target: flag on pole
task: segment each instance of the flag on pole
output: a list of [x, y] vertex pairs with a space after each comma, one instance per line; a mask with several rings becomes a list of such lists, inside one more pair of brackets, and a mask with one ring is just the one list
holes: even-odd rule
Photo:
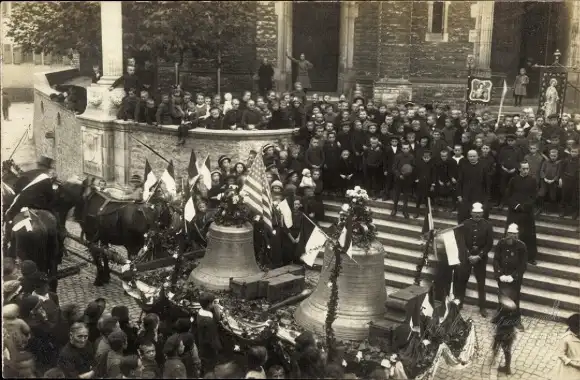
[[430, 197], [428, 197], [427, 200], [427, 209], [428, 207], [427, 213], [425, 217], [422, 229], [422, 233], [424, 234], [434, 229], [434, 224]]
[[193, 201], [193, 197], [191, 196], [190, 196], [184, 207], [184, 217], [188, 222], [192, 221], [196, 214], [195, 206]]
[[324, 249], [327, 239], [327, 235], [317, 226], [316, 226], [310, 236], [305, 247], [305, 253], [301, 256], [301, 260], [305, 263], [310, 267], [313, 266], [318, 255]]
[[353, 220], [352, 215], [349, 215], [347, 219], [345, 227], [343, 229], [339, 238], [339, 243], [342, 248], [348, 247], [346, 253], [352, 260], [352, 236]]
[[432, 317], [433, 315], [434, 309], [429, 300], [429, 294], [425, 295], [421, 308], [421, 313], [426, 316], [428, 317]]
[[261, 215], [264, 222], [271, 230], [272, 228], [272, 202], [269, 184], [266, 175], [266, 171], [262, 156], [260, 153], [256, 158], [248, 173], [243, 185], [243, 189], [246, 194], [244, 197], [244, 201], [253, 212], [259, 215]]
[[151, 168], [150, 164], [146, 158], [145, 168], [144, 181], [143, 197], [143, 201], [149, 199], [150, 194], [153, 187], [157, 181], [157, 179]]
[[290, 228], [293, 226], [292, 213], [291, 209], [286, 198], [283, 201], [279, 203], [278, 208], [282, 216], [283, 223], [286, 228]]
[[177, 195], [176, 184], [175, 178], [173, 161], [171, 160], [165, 171], [163, 173], [160, 179], [161, 181], [165, 183], [168, 192], [174, 199]]
[[209, 154], [208, 154], [202, 165], [198, 167], [199, 172], [203, 177], [203, 181], [206, 188], [209, 189], [211, 188], [211, 177], [210, 162], [210, 158]]
[[194, 151], [192, 148], [191, 152], [190, 159], [188, 167], [188, 178], [189, 186], [190, 188], [194, 186], [196, 181], [199, 176], [199, 171], [197, 167], [197, 159]]
[[444, 245], [449, 267], [450, 266], [456, 265], [460, 263], [459, 256], [459, 245], [456, 236], [456, 229], [452, 229], [444, 232], [440, 235]]
[[504, 78], [503, 85], [502, 95], [499, 108], [498, 115], [497, 123], [499, 123], [501, 116], [504, 103], [505, 99], [508, 89], [506, 82]]

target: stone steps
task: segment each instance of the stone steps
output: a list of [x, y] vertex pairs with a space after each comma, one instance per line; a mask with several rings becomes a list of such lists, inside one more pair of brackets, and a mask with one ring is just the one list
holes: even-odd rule
[[[580, 260], [580, 243], [577, 220], [564, 219], [552, 214], [538, 216], [536, 221], [538, 241], [538, 266], [529, 265], [524, 276], [521, 299], [521, 306], [523, 314], [561, 319], [580, 310], [580, 276], [577, 271]], [[382, 242], [386, 250], [385, 261], [385, 282], [389, 292], [413, 284], [416, 265], [420, 262], [423, 250], [423, 244], [420, 238], [424, 217], [404, 219], [402, 216], [390, 217], [393, 202], [369, 201], [378, 233], [378, 240]], [[489, 255], [486, 271], [486, 290], [489, 306], [497, 307], [497, 283], [493, 275], [493, 250]], [[329, 197], [325, 202], [325, 220], [320, 223], [321, 227], [327, 227], [337, 219], [342, 200]], [[506, 211], [496, 210], [489, 216], [494, 228], [494, 244], [502, 236], [506, 218]], [[435, 228], [446, 228], [456, 225], [456, 214], [442, 211], [434, 211]], [[466, 302], [477, 304], [477, 290], [475, 277], [471, 275], [466, 296]], [[422, 281], [428, 284], [433, 277], [433, 267], [424, 267]], [[322, 253], [314, 266], [319, 269], [322, 262]], [[409, 202], [410, 210], [413, 215], [415, 205]], [[429, 262], [437, 259], [430, 255]]]
[[[379, 234], [382, 232], [392, 234], [396, 234], [402, 236], [409, 236], [417, 239], [421, 234], [424, 216], [413, 220], [413, 218], [405, 219], [401, 216], [391, 217], [388, 220], [380, 219], [376, 213], [374, 219]], [[562, 236], [558, 235], [558, 239], [554, 239], [553, 236], [537, 232], [537, 243], [539, 247], [543, 247], [560, 250], [574, 251], [580, 244], [580, 240], [575, 238]], [[458, 225], [450, 220], [443, 220], [434, 218], [435, 229], [444, 229]], [[494, 238], [498, 239], [502, 237], [504, 233], [504, 227], [493, 226]], [[335, 221], [338, 217], [338, 212], [330, 211], [325, 214], [326, 221]], [[580, 253], [578, 257], [580, 260]]]

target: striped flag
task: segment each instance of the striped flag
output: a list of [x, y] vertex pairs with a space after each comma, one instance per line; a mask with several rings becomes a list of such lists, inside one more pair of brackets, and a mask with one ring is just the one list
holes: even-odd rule
[[189, 186], [190, 188], [194, 186], [196, 181], [199, 176], [199, 171], [197, 165], [197, 159], [194, 151], [192, 148], [191, 152], [189, 164], [188, 169], [188, 176]]
[[434, 224], [432, 212], [431, 203], [430, 197], [427, 198], [428, 202], [427, 203], [428, 211], [425, 217], [423, 225], [422, 232], [424, 234], [434, 229]]
[[147, 159], [146, 160], [145, 166], [144, 183], [143, 196], [143, 200], [145, 200], [149, 199], [150, 194], [153, 186], [154, 186], [157, 181], [157, 179], [155, 175], [152, 170], [151, 166]]
[[190, 196], [184, 207], [184, 217], [188, 222], [192, 221], [196, 214], [195, 206], [193, 201], [193, 197], [191, 196]]
[[347, 218], [346, 224], [341, 233], [339, 238], [339, 242], [340, 246], [344, 248], [348, 247], [346, 253], [352, 260], [352, 239], [353, 221], [353, 217], [351, 213]]
[[168, 166], [161, 176], [160, 180], [165, 183], [168, 192], [174, 199], [177, 195], [176, 183], [175, 178], [173, 161], [171, 160]]
[[305, 263], [311, 268], [314, 264], [316, 259], [319, 253], [325, 249], [325, 244], [328, 239], [326, 234], [316, 225], [313, 231], [309, 238], [305, 247], [305, 253], [301, 256], [301, 260]]
[[267, 181], [265, 165], [261, 154], [259, 154], [254, 161], [243, 184], [243, 189], [246, 194], [244, 198], [244, 201], [250, 208], [255, 213], [262, 216], [264, 222], [272, 231], [272, 201], [269, 183]]
[[209, 154], [208, 154], [202, 165], [198, 167], [199, 172], [203, 177], [203, 182], [204, 184], [207, 189], [211, 189], [211, 176], [210, 163], [210, 159]]

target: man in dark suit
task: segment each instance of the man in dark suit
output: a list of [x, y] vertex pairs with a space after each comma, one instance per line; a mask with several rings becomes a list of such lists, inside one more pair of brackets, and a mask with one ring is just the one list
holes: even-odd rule
[[457, 199], [460, 205], [460, 209], [458, 213], [458, 223], [461, 223], [470, 217], [471, 205], [476, 202], [482, 203], [484, 210], [484, 219], [488, 217], [487, 203], [488, 199], [488, 195], [486, 191], [488, 187], [486, 183], [487, 179], [485, 168], [479, 160], [478, 153], [474, 150], [468, 151], [468, 160], [459, 165], [457, 187]]

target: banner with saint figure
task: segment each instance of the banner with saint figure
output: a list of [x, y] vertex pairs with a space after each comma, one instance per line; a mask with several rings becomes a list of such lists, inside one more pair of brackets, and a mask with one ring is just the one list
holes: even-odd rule
[[491, 99], [492, 89], [493, 85], [490, 79], [475, 77], [472, 76], [468, 78], [468, 103], [489, 103]]
[[542, 112], [546, 117], [555, 114], [560, 117], [563, 111], [567, 82], [567, 72], [563, 70], [544, 70], [541, 75], [539, 98], [538, 113]]

